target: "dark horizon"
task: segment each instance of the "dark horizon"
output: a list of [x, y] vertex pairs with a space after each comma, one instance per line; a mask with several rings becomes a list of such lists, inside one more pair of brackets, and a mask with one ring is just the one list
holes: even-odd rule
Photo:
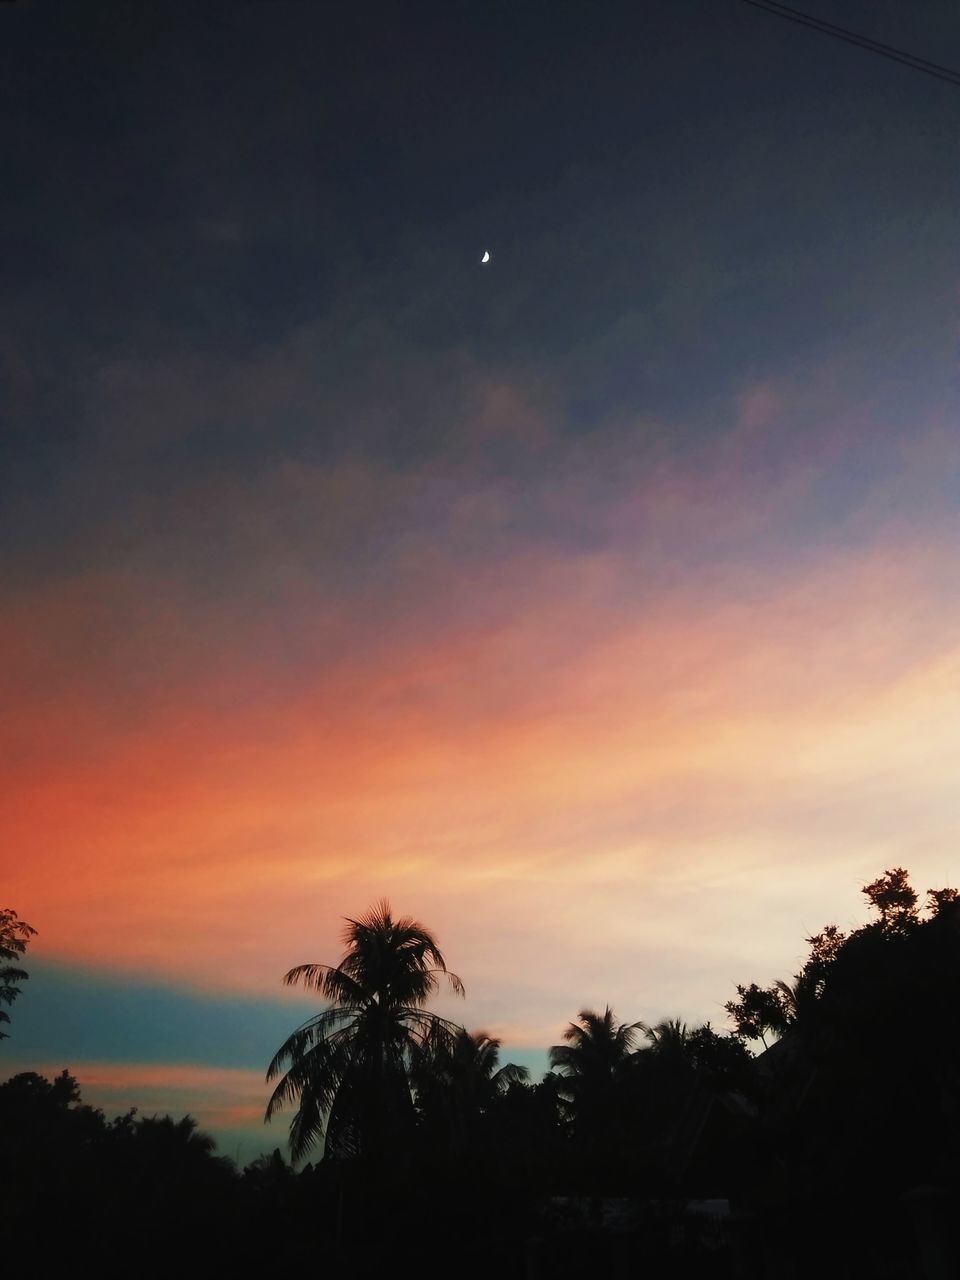
[[[160, 1248], [141, 1262], [140, 1273], [208, 1274], [211, 1266], [299, 1265], [322, 1249], [331, 1263], [372, 1277], [397, 1264], [404, 1225], [425, 1217], [435, 1248], [480, 1248], [501, 1274], [521, 1280], [580, 1274], [586, 1257], [623, 1267], [636, 1251], [679, 1274], [725, 1276], [798, 1274], [816, 1262], [851, 1277], [947, 1278], [951, 1273], [951, 1222], [958, 1195], [954, 1151], [960, 1056], [956, 998], [960, 992], [960, 893], [951, 887], [917, 893], [905, 868], [890, 868], [863, 888], [871, 918], [848, 934], [830, 923], [808, 939], [805, 963], [789, 981], [739, 983], [725, 1006], [731, 1028], [692, 1027], [679, 1017], [654, 1024], [621, 1022], [613, 1009], [581, 1009], [549, 1052], [549, 1071], [538, 1081], [524, 1067], [504, 1061], [498, 1038], [453, 1024], [429, 1008], [443, 985], [464, 993], [429, 927], [381, 902], [345, 922], [343, 954], [336, 964], [295, 966], [285, 981], [312, 989], [321, 1008], [280, 1044], [266, 1072], [273, 1092], [264, 1119], [289, 1123], [289, 1164], [279, 1148], [248, 1162], [241, 1173], [192, 1119], [127, 1112], [112, 1120], [83, 1102], [75, 1077], [22, 1072], [0, 1085], [0, 1165], [14, 1173], [10, 1220], [15, 1262], [21, 1241], [40, 1239], [49, 1222], [68, 1223], [69, 1249], [105, 1273], [142, 1250], [143, 1232], [163, 1224], [169, 1232]], [[0, 911], [0, 960], [23, 963], [32, 939], [30, 925]], [[2, 1002], [16, 1006], [28, 973], [9, 966], [0, 973]], [[92, 1210], [104, 1204], [116, 1215], [119, 1230], [105, 1238]], [[32, 1251], [41, 1268], [61, 1257], [56, 1236]], [[923, 1039], [890, 1033], [913, 1023], [938, 1030]], [[784, 1226], [813, 1211], [803, 1233], [783, 1237]], [[916, 1097], [926, 1097], [925, 1125], [914, 1124]], [[889, 1215], [885, 1230], [877, 1232], [868, 1209]]]

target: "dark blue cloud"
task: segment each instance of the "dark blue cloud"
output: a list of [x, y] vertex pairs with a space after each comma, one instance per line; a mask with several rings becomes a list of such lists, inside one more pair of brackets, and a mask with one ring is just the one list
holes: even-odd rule
[[[41, 21], [29, 5], [4, 14], [9, 129], [5, 132], [7, 263], [3, 292], [12, 323], [2, 350], [12, 373], [5, 458], [13, 485], [51, 486], [93, 447], [99, 407], [90, 383], [114, 360], [245, 359], [312, 325], [328, 335], [320, 364], [339, 375], [358, 331], [377, 321], [364, 361], [402, 341], [428, 357], [462, 347], [490, 366], [529, 364], [571, 401], [582, 429], [613, 408], [695, 418], [749, 371], [818, 358], [842, 345], [902, 362], [928, 350], [919, 373], [936, 371], [954, 299], [943, 283], [958, 267], [953, 222], [960, 184], [955, 152], [955, 90], [735, 4], [666, 0], [588, 10], [578, 4], [316, 6], [284, 3], [211, 6], [48, 6]], [[184, 437], [157, 480], [196, 465], [222, 471], [250, 464], [250, 435], [209, 425]], [[873, 33], [947, 57], [955, 31], [948, 3], [924, 5], [924, 21]], [[282, 422], [271, 433], [271, 449], [298, 454], [319, 441]], [[876, 28], [877, 14], [850, 0], [830, 17]], [[107, 453], [102, 466], [117, 466], [118, 487], [137, 482]], [[480, 247], [495, 249], [492, 270], [476, 270]]]

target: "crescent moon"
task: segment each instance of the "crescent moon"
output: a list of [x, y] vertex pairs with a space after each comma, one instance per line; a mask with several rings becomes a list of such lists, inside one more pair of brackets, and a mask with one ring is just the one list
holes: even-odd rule
[[489, 252], [485, 250], [481, 259], [481, 263], [485, 264], [489, 262], [491, 256]]

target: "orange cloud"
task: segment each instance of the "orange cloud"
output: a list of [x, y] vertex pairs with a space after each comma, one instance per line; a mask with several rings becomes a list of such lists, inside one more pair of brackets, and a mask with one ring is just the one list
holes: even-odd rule
[[[741, 479], [744, 439], [713, 452], [717, 469], [639, 464], [614, 477], [605, 457], [586, 467], [580, 443], [559, 454], [551, 483], [531, 485], [536, 520], [524, 523], [524, 496], [490, 475], [481, 484], [432, 464], [396, 476], [374, 466], [280, 467], [254, 496], [221, 488], [197, 516], [192, 506], [165, 546], [197, 547], [197, 565], [106, 569], [9, 593], [0, 628], [7, 891], [49, 955], [218, 987], [273, 991], [291, 963], [338, 956], [339, 919], [385, 893], [435, 926], [473, 994], [466, 1016], [534, 1044], [586, 1002], [611, 1000], [626, 1013], [715, 1016], [735, 979], [789, 971], [804, 936], [840, 909], [857, 911], [857, 886], [891, 860], [912, 865], [921, 879], [944, 880], [957, 830], [949, 763], [960, 747], [955, 684], [959, 655], [953, 547], [940, 524], [909, 532], [896, 523], [843, 546], [776, 545], [779, 518], [803, 508], [811, 472], [756, 493]], [[525, 447], [549, 458], [558, 443], [507, 391], [494, 389], [477, 416], [482, 435], [516, 414]], [[762, 390], [744, 398], [741, 425], [758, 432], [783, 401]], [[591, 516], [596, 545], [566, 544], [556, 529], [567, 503], [570, 521]]]

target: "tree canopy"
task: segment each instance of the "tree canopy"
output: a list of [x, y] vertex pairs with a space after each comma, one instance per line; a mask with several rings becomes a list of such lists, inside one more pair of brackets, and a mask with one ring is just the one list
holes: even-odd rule
[[296, 1029], [275, 1054], [267, 1070], [267, 1081], [277, 1081], [266, 1111], [267, 1121], [292, 1102], [298, 1105], [290, 1127], [290, 1150], [296, 1160], [323, 1138], [327, 1155], [381, 1157], [398, 1150], [409, 1136], [415, 1121], [409, 1074], [411, 1058], [430, 1044], [453, 1043], [457, 1028], [424, 1007], [445, 980], [456, 994], [463, 995], [462, 981], [450, 971], [433, 933], [411, 917], [394, 918], [389, 903], [383, 900], [362, 917], [347, 920], [344, 935], [346, 952], [336, 967], [320, 963], [301, 964], [285, 974], [286, 985], [302, 985], [327, 999], [328, 1007]]
[[[506, 1277], [523, 1275], [532, 1239], [544, 1272], [559, 1278], [620, 1265], [613, 1240], [630, 1239], [652, 1269], [724, 1275], [747, 1274], [760, 1256], [793, 1260], [804, 1272], [822, 1265], [851, 1276], [920, 1275], [920, 1248], [950, 1258], [945, 1206], [960, 1195], [955, 1157], [960, 1131], [960, 898], [952, 888], [915, 892], [905, 869], [895, 866], [862, 888], [870, 918], [848, 933], [831, 924], [808, 938], [806, 959], [791, 977], [741, 984], [729, 1003], [730, 1031], [671, 1018], [622, 1022], [612, 1008], [582, 1008], [549, 1053], [550, 1070], [538, 1081], [502, 1058], [498, 1036], [457, 1026], [427, 1007], [444, 984], [462, 993], [431, 930], [382, 903], [346, 924], [340, 963], [299, 965], [285, 977], [319, 995], [324, 1007], [288, 1037], [269, 1066], [274, 1089], [267, 1115], [295, 1106], [290, 1131], [291, 1164], [277, 1150], [238, 1173], [190, 1117], [105, 1115], [82, 1102], [74, 1076], [23, 1072], [0, 1086], [0, 1167], [7, 1175], [4, 1207], [20, 1237], [41, 1241], [40, 1269], [59, 1270], [78, 1241], [101, 1258], [130, 1260], [158, 1222], [168, 1232], [148, 1260], [181, 1273], [221, 1266], [297, 1270], [313, 1265], [322, 1251], [338, 1269], [374, 1276], [396, 1263], [396, 1242], [413, 1223], [427, 1224], [436, 1256], [481, 1241], [490, 1266]], [[736, 1229], [704, 1231], [675, 1207], [702, 1201], [734, 1205]], [[169, 1226], [204, 1232], [204, 1249], [186, 1264]], [[633, 1225], [607, 1230], [604, 1205], [629, 1203]], [[98, 1205], [117, 1210], [113, 1239], [98, 1234]], [[880, 1217], [884, 1230], [863, 1232], [856, 1226]]]
[[[10, 908], [0, 909], [0, 1004], [11, 1005], [21, 993], [20, 984], [28, 979], [29, 974], [16, 963], [25, 952], [30, 938], [35, 935], [36, 930], [19, 918], [17, 912]], [[0, 1008], [0, 1024], [10, 1024], [10, 1016], [5, 1009]], [[7, 1033], [0, 1029], [0, 1039], [7, 1038]]]

